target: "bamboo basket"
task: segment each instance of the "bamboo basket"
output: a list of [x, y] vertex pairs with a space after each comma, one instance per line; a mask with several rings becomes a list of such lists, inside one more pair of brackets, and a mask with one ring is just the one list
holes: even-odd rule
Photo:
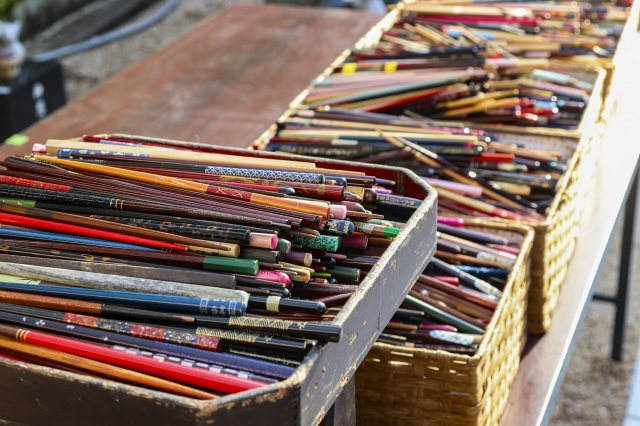
[[[622, 52], [629, 50], [633, 36], [637, 30], [640, 17], [640, 2], [634, 2], [613, 59], [580, 57], [553, 61], [575, 69], [573, 76], [587, 78], [595, 85], [589, 105], [576, 132], [548, 129], [484, 126], [487, 130], [500, 135], [519, 134], [525, 136], [517, 140], [535, 144], [556, 145], [562, 138], [575, 145], [575, 154], [571, 155], [568, 169], [559, 186], [556, 196], [544, 222], [534, 226], [535, 236], [531, 259], [531, 286], [528, 316], [528, 331], [534, 334], [544, 334], [550, 326], [552, 317], [575, 245], [575, 241], [580, 232], [580, 217], [592, 180], [601, 147], [600, 143], [608, 115], [611, 111], [610, 87]], [[415, 0], [405, 0], [397, 5], [398, 18], [405, 3], [415, 3]], [[591, 79], [587, 74], [591, 72], [597, 76]], [[505, 134], [500, 130], [509, 130]]]
[[476, 353], [472, 356], [440, 351], [399, 347], [380, 343], [375, 344], [356, 372], [356, 412], [358, 425], [457, 425], [464, 426], [497, 424], [506, 406], [510, 386], [517, 372], [521, 353], [526, 339], [526, 313], [529, 284], [529, 258], [533, 241], [533, 230], [527, 226], [474, 219], [469, 222], [476, 228], [494, 231], [501, 235], [521, 240], [521, 251], [506, 283], [503, 294]]
[[[550, 326], [559, 295], [580, 231], [580, 219], [589, 191], [593, 184], [593, 180], [600, 150], [600, 143], [605, 127], [603, 117], [605, 101], [605, 85], [609, 74], [605, 69], [584, 64], [573, 64], [565, 62], [553, 62], [559, 66], [571, 68], [569, 74], [593, 84], [594, 88], [580, 124], [576, 130], [491, 125], [479, 126], [501, 139], [516, 143], [526, 143], [528, 147], [561, 151], [563, 155], [561, 161], [567, 164], [567, 169], [557, 184], [555, 197], [547, 211], [545, 220], [540, 223], [532, 225], [535, 235], [531, 256], [531, 288], [529, 292], [528, 317], [528, 332], [534, 334], [544, 334]], [[514, 221], [492, 217], [491, 221], [510, 223]]]
[[[544, 334], [550, 326], [552, 318], [569, 263], [575, 248], [575, 243], [580, 233], [580, 218], [590, 189], [592, 185], [600, 148], [600, 140], [604, 127], [600, 120], [603, 101], [601, 95], [606, 73], [602, 70], [597, 73], [596, 87], [590, 103], [579, 130], [571, 133], [563, 130], [526, 128], [525, 129], [489, 127], [484, 128], [499, 136], [510, 137], [517, 135], [517, 142], [527, 142], [529, 146], [546, 149], [560, 150], [567, 165], [567, 170], [557, 184], [557, 191], [543, 222], [533, 225], [535, 235], [531, 257], [531, 289], [529, 293], [528, 318], [528, 332], [535, 334]], [[503, 219], [490, 219], [494, 221], [508, 223], [513, 222]]]
[[[544, 334], [550, 325], [551, 319], [579, 231], [580, 214], [591, 183], [597, 161], [599, 140], [604, 128], [601, 121], [605, 93], [604, 86], [608, 75], [605, 69], [589, 64], [552, 61], [554, 65], [569, 69], [573, 76], [585, 79], [595, 86], [579, 127], [575, 130], [506, 126], [481, 126], [492, 133], [514, 142], [526, 142], [534, 146], [563, 150], [565, 154], [563, 160], [567, 163], [568, 169], [558, 183], [558, 189], [544, 222], [533, 227], [536, 232], [531, 262], [531, 286], [528, 317], [528, 331], [535, 334]], [[374, 45], [389, 28], [402, 17], [402, 2], [391, 11], [356, 44], [355, 48], [364, 48]], [[296, 97], [277, 121], [283, 121], [293, 114], [303, 102], [309, 92], [305, 90]], [[274, 124], [253, 142], [252, 147], [259, 150], [265, 149], [269, 137], [275, 133], [278, 124]], [[318, 78], [326, 77], [349, 56], [350, 51], [346, 50]], [[500, 222], [515, 223], [504, 219], [491, 219]]]

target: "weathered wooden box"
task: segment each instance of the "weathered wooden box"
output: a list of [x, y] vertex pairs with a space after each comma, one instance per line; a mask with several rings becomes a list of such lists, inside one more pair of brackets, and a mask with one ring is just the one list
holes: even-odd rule
[[[397, 192], [426, 200], [408, 221], [406, 227], [387, 250], [334, 321], [344, 327], [341, 342], [315, 346], [293, 375], [284, 381], [255, 390], [226, 396], [214, 401], [201, 401], [49, 368], [0, 359], [0, 424], [56, 425], [89, 424], [96, 426], [124, 424], [187, 425], [235, 424], [286, 425], [309, 425], [319, 423], [330, 408], [404, 298], [418, 274], [422, 271], [435, 251], [436, 213], [436, 193], [411, 172], [398, 168], [316, 159], [318, 166], [361, 171], [397, 182]], [[308, 158], [229, 148], [201, 144], [197, 146], [211, 150], [240, 152], [257, 160], [270, 157]], [[196, 146], [185, 142], [175, 142], [183, 145]]]

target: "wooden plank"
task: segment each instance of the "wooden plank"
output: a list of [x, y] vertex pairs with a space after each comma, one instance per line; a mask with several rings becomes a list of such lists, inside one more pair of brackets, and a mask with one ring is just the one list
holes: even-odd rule
[[[275, 5], [235, 5], [204, 21], [178, 40], [130, 67], [70, 104], [23, 132], [31, 138], [31, 142], [44, 142], [48, 138], [67, 138], [89, 133], [121, 132], [242, 147], [246, 147], [283, 113], [292, 99], [296, 96], [341, 53], [350, 47], [380, 19], [382, 15], [361, 11], [321, 8], [288, 7]], [[0, 147], [0, 156], [28, 153], [30, 146], [6, 146]]]
[[242, 398], [232, 395], [215, 403], [176, 396], [97, 378], [49, 369], [42, 373], [42, 368], [27, 364], [21, 365], [0, 359], [1, 385], [3, 389], [11, 389], [11, 394], [0, 398], [0, 424], [13, 424], [61, 426], [76, 424], [90, 424], [96, 426], [106, 426], [118, 424], [151, 424], [196, 426], [212, 424], [250, 424], [260, 418], [259, 425], [279, 426], [296, 424], [299, 388], [279, 382], [277, 389], [266, 394], [258, 391], [250, 393], [251, 397], [244, 393]]

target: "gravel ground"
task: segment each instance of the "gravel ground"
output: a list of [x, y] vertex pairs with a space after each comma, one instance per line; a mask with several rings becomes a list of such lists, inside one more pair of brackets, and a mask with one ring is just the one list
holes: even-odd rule
[[[626, 342], [623, 361], [618, 363], [610, 360], [610, 345], [614, 311], [611, 305], [599, 302], [591, 303], [577, 342], [551, 421], [551, 425], [620, 425], [624, 418], [640, 333], [640, 293], [633, 284], [631, 292]], [[239, 0], [191, 0], [183, 2], [165, 21], [136, 36], [63, 59], [68, 96], [70, 101], [88, 91], [98, 84], [126, 67], [167, 44], [206, 17]], [[620, 237], [618, 230], [603, 268], [598, 291], [614, 291], [616, 284]], [[634, 263], [640, 277], [640, 256], [636, 255]], [[240, 0], [246, 3], [263, 3], [259, 0]], [[636, 254], [640, 253], [636, 236]]]

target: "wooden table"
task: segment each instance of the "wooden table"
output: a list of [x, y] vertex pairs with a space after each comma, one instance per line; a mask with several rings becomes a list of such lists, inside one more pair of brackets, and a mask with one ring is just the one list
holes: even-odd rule
[[[206, 20], [175, 42], [126, 69], [90, 92], [23, 132], [34, 142], [43, 142], [50, 138], [69, 138], [91, 133], [129, 133], [245, 148], [286, 110], [290, 101], [309, 85], [340, 53], [349, 48], [383, 17], [379, 14], [339, 9], [290, 7], [271, 5], [235, 5]], [[30, 147], [3, 146], [0, 151], [1, 156], [29, 153]]]
[[[613, 102], [607, 103], [605, 113], [611, 116], [607, 122], [593, 188], [582, 217], [580, 236], [563, 285], [549, 331], [542, 337], [530, 336], [515, 380], [511, 389], [506, 411], [502, 419], [503, 425], [533, 425], [546, 424], [549, 420], [578, 334], [588, 306], [594, 295], [594, 288], [599, 276], [601, 265], [617, 222], [624, 216], [623, 238], [620, 273], [620, 287], [628, 280], [638, 179], [638, 163], [640, 156], [640, 142], [637, 135], [637, 101], [640, 91], [636, 83], [640, 68], [634, 51], [640, 41], [640, 37], [635, 32], [620, 49], [620, 53], [616, 58], [617, 69], [611, 91]], [[618, 307], [618, 321], [624, 326], [624, 310]]]

